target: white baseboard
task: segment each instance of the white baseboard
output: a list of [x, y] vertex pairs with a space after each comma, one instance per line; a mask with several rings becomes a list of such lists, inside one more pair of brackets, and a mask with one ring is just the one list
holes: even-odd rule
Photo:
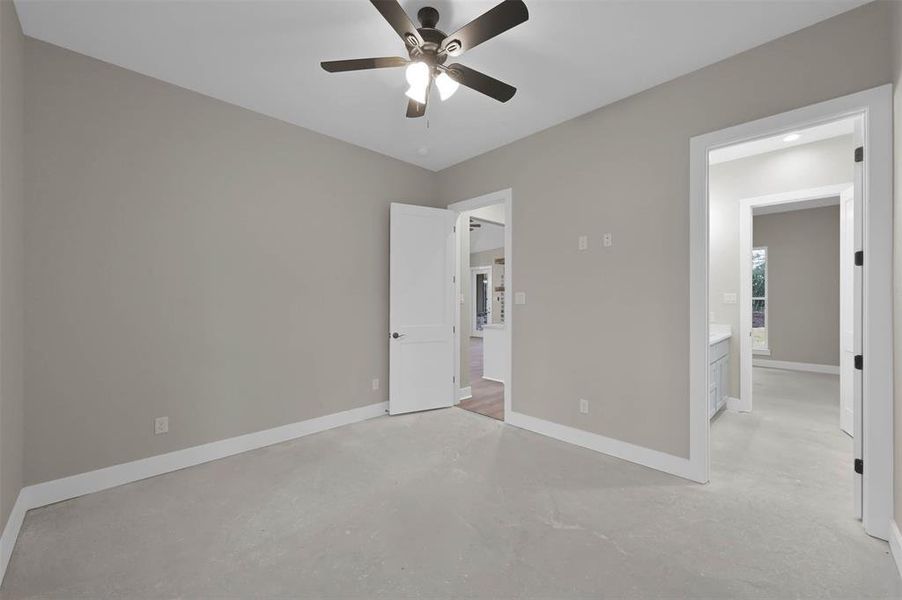
[[307, 435], [385, 415], [388, 407], [387, 401], [345, 411], [184, 449], [25, 487], [20, 492], [0, 539], [0, 583], [5, 574], [6, 568], [27, 510], [107, 489], [155, 476], [302, 437]]
[[458, 402], [472, 397], [471, 386], [460, 388], [458, 390], [458, 394], [457, 398]]
[[512, 411], [505, 421], [511, 425], [572, 444], [694, 481], [699, 481], [697, 473], [690, 460], [586, 431], [563, 425]]
[[902, 576], [902, 535], [895, 521], [890, 521], [889, 544], [891, 553], [900, 576]]
[[726, 404], [727, 410], [737, 412], [749, 412], [749, 410], [745, 403], [739, 398], [728, 396], [726, 399]]
[[16, 501], [8, 517], [6, 524], [0, 537], [0, 582], [1, 584], [4, 576], [27, 511], [29, 508], [27, 505], [27, 494], [24, 489], [20, 491]]
[[818, 373], [839, 375], [840, 371], [839, 366], [795, 362], [753, 358], [753, 366], [786, 370], [792, 370]]
[[483, 374], [482, 379], [483, 379], [494, 382], [503, 384], [504, 382], [503, 380], [496, 378], [488, 377], [484, 375]]

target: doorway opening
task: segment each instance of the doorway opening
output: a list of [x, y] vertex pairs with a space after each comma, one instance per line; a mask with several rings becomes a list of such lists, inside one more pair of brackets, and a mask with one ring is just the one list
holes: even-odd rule
[[[389, 258], [389, 415], [399, 415], [457, 406], [464, 400], [481, 400], [491, 405], [491, 417], [508, 422], [511, 417], [511, 337], [514, 320], [506, 309], [511, 303], [511, 255], [512, 225], [510, 221], [512, 202], [511, 190], [507, 189], [450, 205], [447, 209], [396, 203], [391, 203]], [[477, 280], [483, 288], [480, 298], [471, 297], [471, 251], [475, 267], [488, 267]], [[469, 233], [493, 225], [492, 242], [483, 241], [486, 247], [471, 242]], [[473, 336], [469, 317], [474, 303], [483, 322], [476, 325], [483, 337]], [[470, 383], [471, 345], [480, 370]], [[487, 264], [475, 264], [486, 258], [485, 253], [490, 255]], [[489, 389], [493, 397], [487, 398], [484, 389]]]
[[691, 140], [691, 228], [690, 392], [690, 462], [699, 481], [707, 481], [710, 473], [721, 482], [738, 477], [755, 480], [751, 485], [779, 493], [781, 480], [793, 481], [791, 492], [817, 512], [834, 520], [858, 516], [869, 534], [887, 540], [892, 516], [892, 345], [887, 333], [891, 328], [891, 194], [890, 93], [886, 86], [696, 137]]
[[505, 415], [504, 406], [505, 367], [507, 363], [508, 346], [505, 313], [506, 208], [503, 201], [459, 212], [458, 221], [460, 297], [461, 301], [459, 337], [460, 355], [459, 390], [458, 395], [460, 408], [502, 421]]

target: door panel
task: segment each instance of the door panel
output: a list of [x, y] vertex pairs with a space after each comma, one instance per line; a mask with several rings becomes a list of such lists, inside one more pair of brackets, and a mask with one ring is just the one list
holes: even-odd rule
[[390, 272], [390, 325], [389, 340], [390, 356], [389, 411], [391, 415], [451, 406], [454, 399], [454, 278], [454, 233], [455, 213], [447, 210], [393, 203], [391, 207]]
[[840, 429], [851, 436], [854, 435], [854, 360], [855, 348], [854, 337], [855, 333], [854, 322], [854, 263], [853, 258], [855, 249], [854, 230], [854, 214], [855, 210], [853, 189], [849, 188], [842, 193], [840, 199], [840, 294], [840, 344]]

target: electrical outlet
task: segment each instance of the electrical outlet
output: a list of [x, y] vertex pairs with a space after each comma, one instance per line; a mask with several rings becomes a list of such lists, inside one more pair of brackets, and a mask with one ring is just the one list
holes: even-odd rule
[[737, 293], [723, 293], [723, 303], [730, 305], [737, 304]]
[[584, 235], [578, 237], [578, 249], [581, 250], [587, 250], [588, 248], [588, 237]]
[[526, 303], [526, 296], [525, 292], [516, 292], [515, 294], [514, 303], [518, 305], [525, 305]]
[[610, 247], [613, 245], [613, 241], [612, 234], [610, 233], [605, 233], [603, 236], [603, 246], [606, 247]]
[[587, 399], [580, 399], [579, 402], [579, 407], [580, 413], [584, 414], [588, 414], [589, 412], [589, 404]]
[[154, 423], [154, 434], [163, 434], [168, 433], [169, 428], [169, 424], [168, 417], [156, 417]]
[[380, 380], [377, 378], [373, 378], [371, 384], [373, 392], [374, 391], [379, 390], [380, 384]]

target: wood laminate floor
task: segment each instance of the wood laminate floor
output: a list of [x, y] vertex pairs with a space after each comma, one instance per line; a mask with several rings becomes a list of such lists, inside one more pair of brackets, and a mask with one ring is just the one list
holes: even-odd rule
[[477, 337], [470, 337], [470, 377], [471, 397], [459, 403], [460, 408], [500, 420], [504, 420], [504, 387], [502, 383], [483, 379], [483, 338]]

